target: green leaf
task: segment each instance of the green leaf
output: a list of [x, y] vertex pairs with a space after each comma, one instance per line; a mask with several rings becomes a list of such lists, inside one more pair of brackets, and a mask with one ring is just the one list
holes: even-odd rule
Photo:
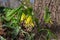
[[57, 40], [57, 36], [49, 30], [47, 28], [47, 40], [51, 40], [51, 36], [52, 37]]
[[8, 17], [13, 14], [15, 13], [12, 13], [16, 10], [8, 10], [6, 14], [6, 17]]
[[49, 23], [51, 19], [50, 12], [48, 8], [49, 7], [46, 7], [44, 15], [44, 19], [45, 23]]
[[0, 40], [7, 40], [1, 36], [0, 35]]
[[15, 27], [13, 31], [11, 32], [12, 34], [12, 38], [16, 38], [16, 37], [20, 31], [21, 27]]
[[5, 20], [10, 21], [13, 16], [20, 10], [21, 10], [21, 6], [15, 9], [9, 10], [11, 9], [5, 10], [7, 12], [5, 14], [6, 18], [4, 18]]

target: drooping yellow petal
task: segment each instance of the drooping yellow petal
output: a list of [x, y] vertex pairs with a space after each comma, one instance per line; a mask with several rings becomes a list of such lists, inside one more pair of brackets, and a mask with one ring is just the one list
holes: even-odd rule
[[32, 17], [30, 16], [26, 19], [25, 23], [26, 21], [26, 24], [30, 24], [28, 23], [32, 22]]
[[22, 21], [26, 19], [26, 15], [23, 13], [22, 12], [21, 21]]
[[51, 24], [54, 24], [52, 23], [54, 22], [50, 21]]

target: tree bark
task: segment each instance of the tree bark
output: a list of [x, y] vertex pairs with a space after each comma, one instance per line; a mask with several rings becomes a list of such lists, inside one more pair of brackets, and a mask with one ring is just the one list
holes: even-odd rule
[[56, 21], [59, 25], [60, 23], [60, 0], [35, 0], [34, 4], [34, 8], [35, 14], [39, 19], [40, 20], [41, 20], [44, 14], [45, 9], [46, 5], [49, 9], [51, 13], [51, 17], [53, 21]]

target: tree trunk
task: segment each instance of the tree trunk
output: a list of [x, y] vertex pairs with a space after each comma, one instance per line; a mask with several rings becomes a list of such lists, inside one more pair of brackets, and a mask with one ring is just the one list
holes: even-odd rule
[[60, 0], [35, 0], [34, 4], [34, 8], [35, 14], [38, 14], [36, 16], [41, 20], [43, 16], [45, 9], [45, 8], [47, 5], [51, 13], [51, 17], [53, 21], [56, 21], [59, 25], [60, 23]]
[[[51, 13], [51, 16], [52, 20], [56, 22], [56, 24], [55, 22], [53, 27], [52, 25], [52, 32], [53, 30], [58, 34], [57, 37], [58, 35], [58, 40], [60, 40], [60, 0], [35, 0], [34, 5], [34, 9], [36, 17], [39, 18], [40, 22], [42, 20], [44, 13], [46, 5], [49, 9]], [[56, 25], [57, 22], [57, 27]]]

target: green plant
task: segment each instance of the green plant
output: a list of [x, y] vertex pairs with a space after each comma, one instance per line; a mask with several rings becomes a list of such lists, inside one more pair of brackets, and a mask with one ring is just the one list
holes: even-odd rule
[[51, 19], [51, 13], [48, 8], [47, 6], [45, 9], [44, 18], [44, 22], [48, 24], [48, 23], [53, 24], [52, 20]]
[[[34, 24], [33, 23], [35, 22], [33, 21], [33, 16], [32, 13], [33, 12], [31, 7], [28, 7], [24, 5], [20, 5], [18, 8], [15, 8], [15, 9], [9, 9], [9, 8], [6, 8], [4, 10], [5, 13], [4, 13], [4, 16], [1, 17], [3, 18], [4, 21], [4, 25], [6, 25], [5, 28], [10, 28], [8, 29], [9, 31], [6, 33], [11, 35], [11, 37], [14, 40], [17, 36], [20, 33], [23, 32], [21, 30], [25, 31], [22, 28], [25, 25], [24, 29], [26, 27], [27, 29], [26, 30], [29, 29], [30, 30], [30, 28], [33, 29]], [[25, 21], [25, 24], [23, 23], [24, 25], [22, 26], [20, 24]], [[26, 19], [24, 19], [25, 17], [26, 16]], [[31, 21], [31, 24], [29, 23]], [[24, 16], [24, 15], [26, 15]], [[32, 25], [30, 26], [30, 25]], [[27, 28], [28, 27], [28, 28]], [[10, 29], [10, 30], [9, 29]], [[11, 31], [12, 30], [12, 31]], [[28, 32], [27, 32], [28, 33]], [[27, 35], [27, 34], [26, 35]]]
[[[51, 38], [55, 38], [57, 40], [57, 36], [49, 28], [47, 28], [47, 26], [45, 26], [45, 24], [48, 25], [48, 24], [53, 24], [52, 20], [51, 20], [51, 15], [50, 14], [52, 13], [49, 11], [48, 7], [45, 8], [45, 13], [44, 13], [44, 17], [43, 18], [44, 18], [44, 22], [45, 24], [44, 23], [42, 28], [38, 28], [38, 31], [40, 34], [44, 34], [45, 33], [45, 40], [51, 40]], [[43, 28], [43, 27], [46, 27], [46, 28]], [[48, 26], [49, 27], [49, 26]]]
[[[34, 40], [34, 37], [36, 34], [32, 32], [33, 28], [35, 27], [35, 25], [37, 25], [37, 28], [38, 28], [38, 33], [42, 33], [43, 34], [44, 32], [46, 32], [46, 36], [45, 36], [46, 37], [45, 40], [50, 40], [52, 36], [53, 38], [56, 38], [55, 34], [50, 31], [50, 29], [47, 28], [40, 28], [40, 26], [39, 25], [41, 25], [39, 24], [39, 20], [34, 15], [32, 7], [28, 7], [24, 5], [20, 5], [18, 8], [15, 8], [15, 9], [5, 8], [4, 11], [5, 12], [4, 15], [2, 16], [2, 18], [4, 22], [4, 25], [6, 25], [5, 28], [7, 28], [8, 29], [7, 34], [10, 34], [8, 36], [11, 35], [12, 40], [14, 40], [15, 38], [17, 38], [17, 35], [19, 35], [19, 33], [23, 33], [25, 37], [25, 40]], [[50, 12], [47, 6], [45, 10], [45, 13], [43, 18], [44, 18], [44, 23], [46, 23], [46, 24], [54, 24], [52, 23], [51, 16], [50, 16]], [[34, 24], [34, 21], [36, 24]], [[11, 29], [9, 30], [9, 29]], [[11, 31], [11, 30], [13, 30]], [[44, 25], [45, 26], [45, 25]], [[43, 32], [43, 33], [42, 33]], [[18, 40], [18, 39], [17, 39]]]
[[40, 33], [43, 32], [43, 33], [46, 32], [47, 33], [45, 37], [46, 37], [45, 40], [51, 40], [51, 38], [53, 38], [57, 40], [57, 36], [52, 32], [51, 33], [50, 29], [42, 29], [41, 28]]

